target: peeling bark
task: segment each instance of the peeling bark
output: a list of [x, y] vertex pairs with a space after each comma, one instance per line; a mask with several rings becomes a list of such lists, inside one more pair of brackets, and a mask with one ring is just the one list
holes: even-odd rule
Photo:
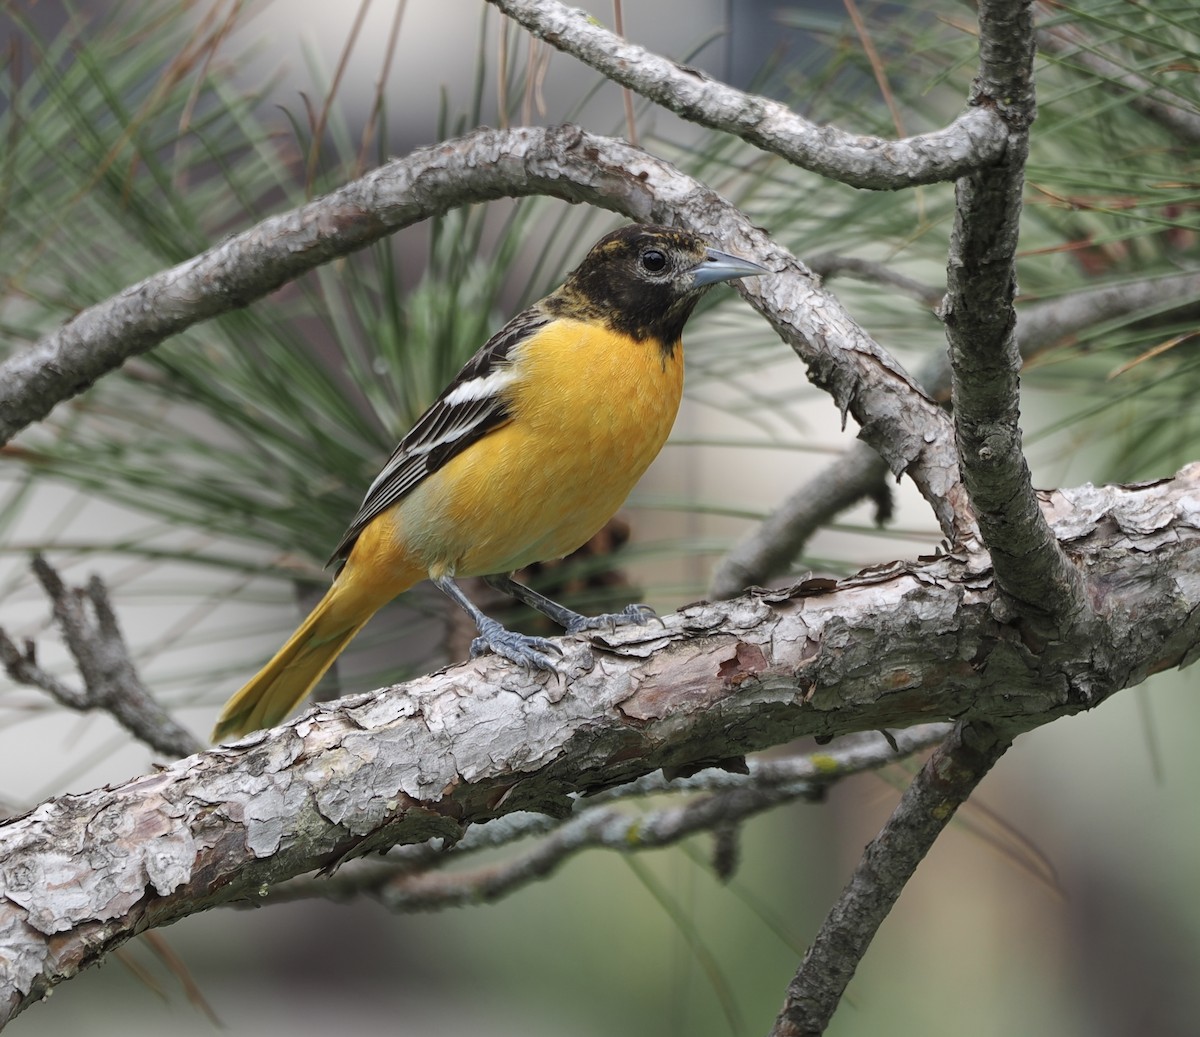
[[1083, 488], [1042, 494], [1043, 513], [1084, 576], [1095, 619], [1085, 636], [1046, 641], [1003, 604], [985, 556], [951, 554], [876, 567], [841, 582], [818, 580], [717, 604], [697, 603], [649, 628], [622, 628], [594, 644], [563, 641], [569, 676], [522, 674], [491, 657], [386, 690], [320, 706], [283, 726], [188, 758], [122, 785], [55, 799], [0, 825], [0, 1024], [135, 934], [232, 900], [265, 896], [276, 882], [398, 844], [459, 837], [467, 827], [520, 809], [565, 816], [578, 793], [613, 787], [655, 770], [757, 750], [807, 734], [826, 736], [948, 718], [979, 720], [1010, 734], [1080, 711], [1159, 670], [1192, 662], [1200, 641], [1200, 469], [1197, 463], [1170, 480], [1134, 487]]

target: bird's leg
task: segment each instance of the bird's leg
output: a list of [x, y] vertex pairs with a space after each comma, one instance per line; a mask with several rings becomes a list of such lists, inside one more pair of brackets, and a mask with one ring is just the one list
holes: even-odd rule
[[494, 588], [510, 595], [530, 607], [540, 612], [565, 629], [568, 634], [576, 634], [591, 630], [612, 629], [619, 625], [632, 623], [642, 625], [658, 617], [652, 608], [644, 604], [631, 604], [620, 612], [588, 617], [575, 612], [505, 575], [484, 576], [485, 581]]
[[432, 583], [471, 616], [477, 627], [480, 636], [471, 643], [471, 654], [474, 658], [489, 649], [496, 654], [525, 667], [552, 671], [556, 668], [553, 659], [545, 653], [552, 652], [561, 655], [561, 649], [550, 640], [510, 631], [497, 621], [487, 616], [474, 605], [450, 577], [444, 576], [430, 579]]

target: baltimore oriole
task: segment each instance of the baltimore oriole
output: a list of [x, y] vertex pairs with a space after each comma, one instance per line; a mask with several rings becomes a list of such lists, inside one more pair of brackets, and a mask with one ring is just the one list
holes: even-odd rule
[[341, 565], [327, 593], [279, 652], [225, 706], [213, 732], [214, 741], [278, 723], [301, 701], [376, 610], [426, 577], [473, 617], [479, 632], [471, 654], [489, 650], [526, 667], [552, 669], [553, 642], [507, 630], [470, 603], [453, 578], [479, 576], [575, 633], [614, 622], [644, 622], [649, 610], [631, 605], [619, 616], [583, 617], [505, 576], [536, 561], [560, 558], [584, 544], [607, 522], [660, 451], [675, 420], [683, 383], [682, 329], [703, 292], [717, 282], [766, 272], [762, 266], [717, 250], [693, 233], [659, 226], [631, 225], [610, 233], [598, 242], [560, 288], [512, 319], [481, 348], [406, 435], [367, 492], [360, 509], [329, 560]]

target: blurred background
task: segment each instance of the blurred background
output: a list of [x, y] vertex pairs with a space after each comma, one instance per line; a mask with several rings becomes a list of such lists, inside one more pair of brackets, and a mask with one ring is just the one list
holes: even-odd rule
[[[0, 621], [13, 636], [37, 638], [42, 665], [72, 677], [27, 564], [39, 549], [75, 583], [104, 575], [147, 683], [192, 731], [207, 733], [220, 705], [279, 644], [327, 579], [320, 567], [393, 444], [463, 362], [507, 317], [554, 286], [616, 218], [605, 213], [536, 198], [459, 210], [315, 272], [247, 309], [204, 324], [133, 361], [0, 451]], [[82, 308], [397, 155], [476, 126], [577, 121], [596, 132], [629, 135], [621, 91], [572, 59], [536, 44], [478, 1], [92, 3], [0, 3], [0, 356], [18, 351]], [[594, 851], [495, 906], [395, 916], [370, 903], [307, 903], [207, 913], [162, 932], [231, 1033], [547, 1034], [734, 1035], [765, 1033], [808, 941], [910, 773], [900, 767], [837, 785], [824, 804], [778, 810], [745, 826], [734, 880], [713, 878], [710, 839], [630, 860]], [[1022, 737], [929, 857], [879, 934], [832, 1025], [831, 1034], [1192, 1034], [1200, 1017], [1199, 831], [1190, 802], [1200, 769], [1190, 742], [1200, 712], [1188, 672], [1161, 675], [1095, 711]], [[1156, 279], [1196, 264], [1196, 149], [1132, 105], [1124, 74], [1146, 75], [1171, 102], [1194, 113], [1200, 12], [1094, 0], [1054, 6], [1053, 22], [1075, 27], [1117, 70], [1047, 50], [1042, 56], [1020, 271], [1023, 305], [1069, 298], [1083, 289]], [[644, 599], [665, 611], [705, 595], [713, 565], [743, 534], [852, 442], [828, 397], [807, 387], [801, 363], [731, 291], [716, 290], [689, 327], [687, 399], [670, 444], [614, 525], [581, 555], [531, 577], [584, 610]], [[940, 127], [961, 109], [975, 61], [972, 14], [961, 5], [662, 1], [623, 4], [625, 35], [643, 45], [847, 129], [891, 135]], [[1072, 332], [1029, 362], [1023, 411], [1034, 481], [1042, 487], [1166, 476], [1197, 457], [1195, 311], [1159, 304]], [[954, 198], [951, 185], [877, 194], [832, 184], [633, 99], [639, 143], [716, 187], [803, 259], [829, 253], [877, 261], [940, 294]], [[10, 810], [144, 772], [154, 757], [103, 716], [76, 716], [0, 678], [0, 806]], [[124, 956], [67, 984], [16, 1024], [33, 1033], [201, 1034], [214, 1028], [152, 952], [136, 941]], [[346, 656], [327, 693], [376, 687], [462, 655], [462, 635], [438, 596], [418, 590], [378, 617]], [[866, 503], [820, 532], [779, 582], [928, 552], [940, 539], [925, 503], [903, 482], [886, 526]], [[875, 282], [838, 277], [829, 283], [856, 317], [913, 372], [945, 345], [929, 304]], [[611, 26], [611, 4], [585, 5]]]

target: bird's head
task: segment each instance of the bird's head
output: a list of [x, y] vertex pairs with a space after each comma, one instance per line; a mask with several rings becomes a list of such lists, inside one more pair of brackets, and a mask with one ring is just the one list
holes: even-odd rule
[[762, 266], [716, 249], [698, 235], [686, 230], [650, 225], [635, 224], [620, 228], [602, 238], [547, 302], [561, 315], [604, 320], [610, 327], [637, 339], [655, 338], [666, 347], [674, 346], [699, 297], [710, 287], [718, 282], [769, 272]]

